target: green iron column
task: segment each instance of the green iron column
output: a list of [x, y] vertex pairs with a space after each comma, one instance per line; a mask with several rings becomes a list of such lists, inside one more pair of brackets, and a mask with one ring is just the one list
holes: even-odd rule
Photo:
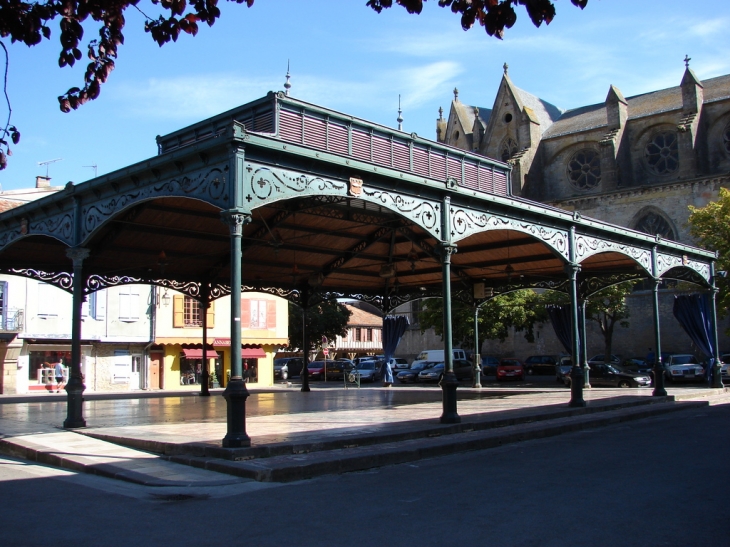
[[583, 299], [580, 304], [580, 360], [581, 366], [584, 372], [584, 388], [591, 389], [590, 380], [590, 369], [588, 364], [587, 349], [586, 317], [587, 300]]
[[652, 247], [652, 275], [653, 285], [652, 289], [653, 301], [653, 312], [655, 339], [655, 361], [653, 369], [654, 377], [654, 389], [652, 393], [653, 396], [666, 396], [667, 392], [665, 388], [663, 363], [661, 357], [662, 353], [661, 348], [660, 321], [659, 298], [659, 288], [661, 283], [661, 279], [657, 274], [658, 270], [657, 261], [657, 247]]
[[82, 307], [84, 299], [84, 287], [85, 281], [83, 273], [83, 261], [89, 256], [90, 252], [87, 248], [76, 247], [67, 249], [66, 254], [73, 262], [73, 289], [72, 312], [72, 333], [71, 356], [69, 379], [65, 387], [67, 394], [67, 417], [62, 426], [67, 429], [86, 427], [86, 423], [83, 417], [83, 394], [85, 387], [81, 371], [81, 343]]
[[723, 384], [721, 374], [722, 365], [720, 360], [719, 343], [717, 329], [717, 321], [716, 298], [719, 291], [716, 285], [716, 280], [715, 263], [712, 261], [710, 270], [711, 278], [710, 277], [711, 285], [710, 312], [711, 326], [714, 348], [714, 356], [713, 375], [712, 388], [722, 388]]
[[443, 412], [440, 419], [441, 423], [460, 423], [461, 419], [457, 411], [457, 393], [458, 381], [453, 370], [452, 316], [451, 311], [451, 289], [450, 258], [456, 251], [456, 247], [450, 243], [450, 198], [445, 196], [443, 205], [442, 218], [442, 233], [445, 240], [440, 246], [442, 261], [442, 293], [444, 305], [443, 310], [444, 354], [445, 361], [444, 374], [441, 383], [443, 394]]
[[210, 285], [204, 282], [201, 287], [201, 299], [199, 303], [202, 316], [202, 364], [201, 385], [200, 396], [210, 396], [209, 385], [209, 362], [207, 356], [207, 317], [210, 306]]
[[474, 333], [475, 343], [473, 363], [473, 381], [472, 388], [482, 388], [481, 382], [480, 350], [478, 326], [478, 321], [479, 305], [475, 304], [474, 311]]
[[303, 366], [300, 374], [302, 383], [301, 392], [310, 392], [308, 362], [308, 356], [309, 338], [306, 326], [307, 303], [309, 298], [309, 292], [305, 284], [300, 293], [302, 301], [302, 342]]
[[571, 226], [569, 237], [569, 253], [570, 263], [566, 265], [565, 269], [569, 276], [570, 286], [571, 320], [572, 334], [571, 338], [572, 342], [572, 356], [573, 366], [570, 373], [571, 379], [571, 399], [569, 403], [569, 407], [585, 407], [586, 403], [583, 397], [584, 377], [584, 373], [583, 369], [580, 365], [580, 353], [579, 342], [580, 336], [578, 327], [579, 321], [579, 316], [578, 309], [579, 305], [578, 298], [578, 274], [581, 268], [579, 264], [575, 260], [576, 253], [575, 230], [575, 226]]
[[231, 377], [224, 391], [223, 396], [227, 403], [227, 433], [221, 443], [224, 448], [248, 447], [252, 443], [246, 432], [245, 415], [245, 404], [249, 394], [242, 376], [241, 333], [241, 280], [242, 256], [241, 241], [244, 224], [250, 222], [251, 215], [235, 209], [222, 213], [223, 220], [229, 225], [231, 236], [231, 259], [230, 263], [231, 273]]

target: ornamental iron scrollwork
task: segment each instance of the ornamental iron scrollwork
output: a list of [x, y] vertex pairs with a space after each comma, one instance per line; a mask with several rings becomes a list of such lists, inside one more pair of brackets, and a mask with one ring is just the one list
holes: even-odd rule
[[423, 228], [435, 237], [439, 237], [441, 220], [440, 215], [441, 205], [439, 202], [428, 200], [418, 197], [400, 194], [382, 190], [374, 190], [365, 188], [360, 199], [365, 199], [381, 205], [390, 210], [395, 211]]
[[664, 277], [665, 272], [677, 267], [684, 267], [693, 270], [704, 279], [703, 285], [709, 283], [710, 277], [710, 264], [691, 259], [685, 256], [669, 255], [661, 252], [657, 254], [657, 270], [656, 275], [659, 277]]
[[568, 258], [568, 231], [533, 223], [496, 215], [487, 212], [475, 210], [469, 210], [462, 208], [453, 208], [451, 218], [452, 241], [456, 242], [481, 232], [495, 230], [509, 230], [518, 231], [529, 235], [543, 242], [564, 258]]
[[73, 291], [73, 274], [70, 272], [46, 272], [34, 269], [1, 269], [2, 273], [13, 275], [17, 275], [45, 283], [53, 285], [70, 293]]
[[81, 237], [82, 241], [103, 223], [114, 215], [134, 204], [143, 201], [163, 197], [180, 197], [195, 198], [225, 210], [230, 207], [227, 188], [228, 184], [228, 166], [218, 166], [192, 172], [188, 175], [172, 177], [164, 182], [156, 184], [152, 181], [137, 187], [132, 191], [119, 195], [115, 195], [84, 206], [82, 210], [83, 225]]
[[257, 202], [270, 202], [298, 196], [330, 194], [341, 196], [347, 196], [347, 186], [345, 182], [328, 179], [303, 173], [270, 167], [251, 163], [246, 163], [246, 169], [247, 173], [246, 188], [247, 195], [245, 197], [253, 209], [257, 207]]
[[579, 281], [579, 296], [586, 298], [608, 287], [629, 281], [638, 281], [650, 277], [646, 274], [642, 274], [638, 273], [631, 273], [619, 274], [602, 277], [588, 277]]
[[576, 257], [579, 262], [585, 261], [588, 257], [605, 252], [614, 252], [622, 254], [629, 257], [643, 267], [646, 271], [651, 271], [651, 251], [647, 249], [594, 237], [590, 237], [583, 235], [576, 235]]
[[662, 280], [670, 280], [682, 281], [705, 287], [708, 287], [708, 278], [706, 278], [696, 271], [687, 267], [676, 267], [665, 272], [662, 276]]

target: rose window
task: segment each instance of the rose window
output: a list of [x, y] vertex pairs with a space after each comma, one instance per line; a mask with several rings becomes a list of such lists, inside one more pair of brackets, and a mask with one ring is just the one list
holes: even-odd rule
[[568, 164], [567, 169], [567, 173], [570, 181], [573, 186], [578, 189], [583, 190], [591, 189], [597, 186], [601, 180], [600, 156], [595, 150], [589, 149], [584, 149], [574, 154]]
[[645, 149], [645, 157], [648, 164], [655, 173], [662, 175], [671, 173], [677, 170], [678, 166], [678, 144], [676, 132], [662, 132], [655, 135], [653, 139], [648, 143]]

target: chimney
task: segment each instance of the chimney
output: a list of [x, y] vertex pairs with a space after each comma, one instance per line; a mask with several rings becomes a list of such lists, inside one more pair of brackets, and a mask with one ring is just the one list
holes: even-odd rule
[[50, 182], [51, 178], [46, 176], [37, 176], [36, 179], [36, 188], [46, 188], [50, 187]]

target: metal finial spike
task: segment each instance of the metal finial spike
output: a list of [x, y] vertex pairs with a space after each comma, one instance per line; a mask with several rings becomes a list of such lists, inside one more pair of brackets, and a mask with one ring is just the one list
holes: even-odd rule
[[289, 91], [292, 86], [290, 82], [290, 64], [288, 59], [287, 63], [287, 67], [286, 80], [284, 84], [285, 91], [285, 95], [289, 97]]
[[457, 101], [458, 101], [458, 98], [459, 92], [457, 88], [454, 88], [454, 92], [453, 90], [454, 96], [454, 100]]
[[503, 66], [504, 74], [505, 75], [509, 74], [508, 73], [508, 69], [509, 67], [507, 63], [505, 62]]
[[398, 125], [398, 130], [402, 132], [402, 122], [404, 121], [402, 116], [401, 103], [401, 96], [399, 93], [398, 117], [397, 119]]
[[687, 55], [685, 55], [684, 63], [685, 63], [686, 68], [690, 67], [689, 66], [689, 61], [692, 59]]
[[439, 113], [439, 120], [443, 120], [443, 108], [441, 107], [440, 106], [438, 111]]

